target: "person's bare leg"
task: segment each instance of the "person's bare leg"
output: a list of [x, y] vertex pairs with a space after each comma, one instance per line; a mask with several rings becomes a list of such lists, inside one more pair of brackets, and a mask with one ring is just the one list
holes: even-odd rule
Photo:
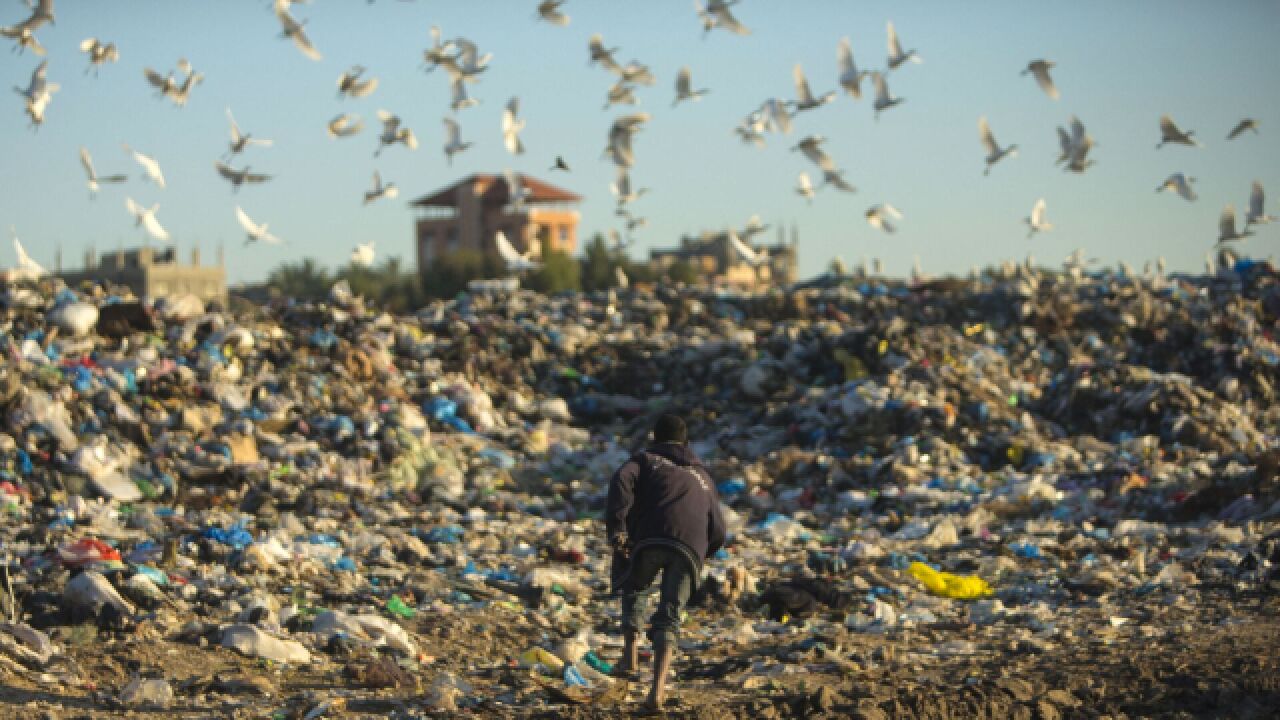
[[645, 702], [647, 709], [660, 710], [666, 701], [666, 691], [667, 679], [675, 648], [668, 644], [664, 644], [659, 647], [655, 647], [653, 661], [653, 684], [649, 695]]
[[638, 669], [639, 659], [638, 631], [630, 631], [624, 631], [623, 637], [624, 643], [624, 649], [622, 658], [615, 670], [616, 673], [623, 674], [633, 673]]

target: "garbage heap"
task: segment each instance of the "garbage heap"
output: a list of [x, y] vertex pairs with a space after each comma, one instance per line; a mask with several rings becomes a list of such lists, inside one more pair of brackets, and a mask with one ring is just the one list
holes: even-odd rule
[[[627, 686], [607, 676], [620, 642], [600, 517], [611, 472], [639, 447], [658, 412], [681, 412], [718, 485], [732, 531], [690, 605], [677, 679], [688, 712], [928, 716], [948, 694], [983, 709], [1054, 716], [1133, 702], [1137, 690], [1164, 682], [1136, 662], [1153, 645], [1258, 649], [1256, 668], [1207, 663], [1201, 673], [1275, 674], [1280, 556], [1280, 283], [1270, 266], [1250, 264], [1208, 278], [1051, 271], [1008, 265], [971, 277], [910, 285], [866, 276], [828, 276], [801, 288], [755, 295], [672, 288], [547, 296], [522, 291], [466, 294], [401, 318], [368, 307], [340, 283], [327, 302], [210, 308], [190, 296], [143, 302], [120, 288], [13, 285], [0, 297], [0, 497], [6, 580], [0, 612], [0, 676], [31, 700], [21, 710], [39, 718], [91, 703], [104, 715], [146, 707], [276, 716], [452, 712], [534, 717], [570, 703], [604, 709], [629, 700]], [[1171, 683], [1147, 708], [1221, 709], [1222, 697]], [[978, 664], [991, 657], [1033, 679], [1015, 688]], [[1275, 700], [1275, 686], [1244, 684], [1238, 702]], [[1090, 683], [1098, 667], [1113, 667], [1115, 683]], [[1068, 678], [1071, 661], [1094, 670]]]

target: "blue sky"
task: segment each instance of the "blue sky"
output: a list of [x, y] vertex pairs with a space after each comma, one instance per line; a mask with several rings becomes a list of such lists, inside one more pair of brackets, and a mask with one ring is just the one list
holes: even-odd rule
[[[329, 265], [343, 264], [356, 242], [376, 241], [379, 252], [413, 262], [411, 200], [473, 172], [511, 168], [556, 182], [583, 195], [583, 234], [614, 228], [610, 163], [600, 157], [612, 118], [633, 108], [601, 109], [613, 76], [587, 64], [587, 38], [600, 31], [622, 61], [637, 59], [651, 66], [659, 83], [638, 91], [640, 105], [655, 118], [637, 139], [633, 182], [652, 191], [633, 206], [650, 224], [639, 232], [633, 254], [676, 243], [681, 233], [741, 224], [752, 214], [800, 227], [802, 275], [818, 273], [831, 258], [881, 257], [889, 274], [905, 274], [918, 255], [926, 272], [956, 272], [1029, 253], [1054, 264], [1078, 246], [1108, 262], [1167, 258], [1171, 269], [1198, 270], [1216, 238], [1217, 215], [1229, 201], [1242, 213], [1254, 178], [1280, 198], [1279, 2], [880, 2], [743, 0], [734, 11], [753, 33], [743, 38], [717, 30], [704, 39], [691, 1], [614, 2], [570, 0], [565, 29], [534, 21], [535, 1], [319, 0], [294, 10], [325, 59], [312, 63], [283, 38], [266, 0], [145, 0], [57, 2], [58, 23], [37, 33], [50, 52], [50, 80], [61, 84], [41, 129], [32, 132], [15, 93], [0, 103], [0, 224], [15, 226], [32, 256], [50, 266], [60, 244], [66, 266], [77, 266], [87, 245], [103, 250], [143, 241], [124, 207], [124, 196], [155, 204], [182, 253], [199, 243], [207, 259], [224, 242], [232, 281], [259, 281], [278, 263], [310, 255]], [[907, 101], [873, 121], [870, 92], [800, 115], [792, 136], [770, 135], [764, 149], [741, 145], [731, 129], [767, 97], [792, 98], [791, 68], [799, 61], [816, 93], [836, 88], [836, 46], [848, 35], [860, 68], [883, 68], [887, 19], [925, 60], [892, 72], [889, 87]], [[473, 148], [445, 165], [442, 118], [450, 114], [447, 75], [419, 69], [433, 23], [448, 37], [463, 35], [494, 55], [491, 68], [470, 91], [482, 104], [456, 114]], [[857, 194], [821, 191], [811, 206], [793, 192], [798, 172], [814, 170], [791, 146], [807, 134], [822, 134]], [[237, 162], [277, 178], [234, 194], [212, 167], [226, 149], [228, 105], [245, 131], [276, 140], [275, 148], [253, 148]], [[1083, 175], [1065, 174], [1052, 163], [1058, 152], [1054, 128], [1075, 113], [1097, 140], [1096, 165]], [[155, 97], [142, 76], [145, 65], [166, 73], [184, 56], [206, 77], [183, 110]], [[395, 146], [373, 159], [378, 108], [397, 112], [421, 139], [416, 153]], [[1001, 144], [1018, 143], [1021, 152], [985, 177], [975, 123], [986, 114]], [[512, 95], [521, 97], [526, 155], [512, 158], [501, 145], [501, 109]], [[89, 199], [76, 153], [82, 144], [93, 154], [99, 173], [128, 172], [132, 180]], [[237, 203], [290, 244], [245, 248], [232, 211]], [[336, 77], [357, 62], [382, 82], [370, 98], [338, 100]], [[76, 45], [90, 35], [118, 43], [121, 59], [94, 78]], [[1157, 149], [1159, 116], [1167, 111], [1207, 147]], [[138, 181], [138, 168], [120, 147], [124, 141], [159, 160], [170, 182], [164, 191]], [[1054, 60], [1061, 101], [1049, 100], [1020, 69], [1040, 56]], [[888, 201], [906, 213], [897, 235], [883, 235], [862, 220], [869, 205]], [[705, 100], [671, 109], [675, 76], [682, 64], [691, 66], [695, 85], [712, 90]], [[39, 58], [0, 51], [0, 80], [25, 87]], [[401, 199], [363, 207], [360, 201], [375, 168], [402, 189]], [[324, 124], [339, 112], [359, 113], [369, 125], [359, 137], [331, 141]], [[1152, 190], [1175, 170], [1199, 178], [1195, 204]], [[1042, 195], [1056, 230], [1028, 242], [1022, 219]], [[1264, 258], [1280, 249], [1280, 227], [1262, 227], [1245, 249]], [[1245, 115], [1259, 119], [1261, 133], [1226, 142], [1226, 132]], [[18, 22], [27, 12], [19, 2], [0, 4], [0, 25]], [[570, 162], [573, 174], [546, 174], [556, 154]], [[0, 246], [0, 266], [13, 262], [8, 242]]]

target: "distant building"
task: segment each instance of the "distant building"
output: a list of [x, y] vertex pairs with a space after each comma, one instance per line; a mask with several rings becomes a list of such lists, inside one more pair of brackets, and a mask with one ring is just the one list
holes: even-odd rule
[[216, 265], [202, 265], [199, 248], [192, 249], [190, 265], [179, 264], [176, 249], [172, 247], [156, 248], [145, 247], [105, 253], [95, 261], [93, 250], [86, 253], [84, 267], [77, 271], [64, 271], [59, 267], [55, 273], [71, 287], [83, 282], [107, 282], [128, 287], [139, 296], [157, 298], [169, 295], [192, 294], [206, 301], [217, 301], [225, 305], [227, 298], [226, 273], [221, 250]]
[[650, 251], [650, 265], [656, 271], [661, 272], [682, 261], [692, 266], [706, 284], [719, 287], [730, 287], [746, 291], [761, 290], [773, 286], [795, 283], [798, 277], [797, 259], [798, 231], [792, 226], [790, 243], [784, 241], [782, 227], [777, 228], [777, 244], [767, 245], [751, 242], [747, 243], [754, 251], [767, 253], [769, 260], [755, 267], [745, 261], [733, 248], [728, 231], [704, 232], [697, 236], [682, 236], [679, 247]]
[[414, 201], [411, 205], [417, 210], [416, 233], [418, 268], [423, 273], [439, 258], [460, 250], [478, 251], [488, 254], [496, 254], [495, 234], [501, 230], [521, 254], [532, 250], [535, 256], [540, 256], [544, 240], [549, 249], [572, 254], [577, 249], [579, 213], [577, 206], [581, 199], [579, 195], [526, 175], [518, 175], [525, 192], [525, 200], [519, 208], [513, 203], [504, 176], [490, 174], [473, 174], [448, 187]]

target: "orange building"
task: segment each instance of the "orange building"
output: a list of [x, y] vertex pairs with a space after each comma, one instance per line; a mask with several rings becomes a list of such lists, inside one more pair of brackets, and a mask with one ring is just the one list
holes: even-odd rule
[[444, 189], [411, 202], [416, 211], [416, 237], [419, 274], [425, 272], [436, 259], [460, 250], [479, 251], [488, 254], [496, 254], [495, 234], [501, 230], [521, 254], [532, 250], [535, 257], [540, 256], [544, 243], [549, 249], [572, 254], [577, 250], [580, 195], [519, 173], [518, 180], [524, 191], [524, 203], [514, 204], [506, 179], [502, 175], [473, 174]]

